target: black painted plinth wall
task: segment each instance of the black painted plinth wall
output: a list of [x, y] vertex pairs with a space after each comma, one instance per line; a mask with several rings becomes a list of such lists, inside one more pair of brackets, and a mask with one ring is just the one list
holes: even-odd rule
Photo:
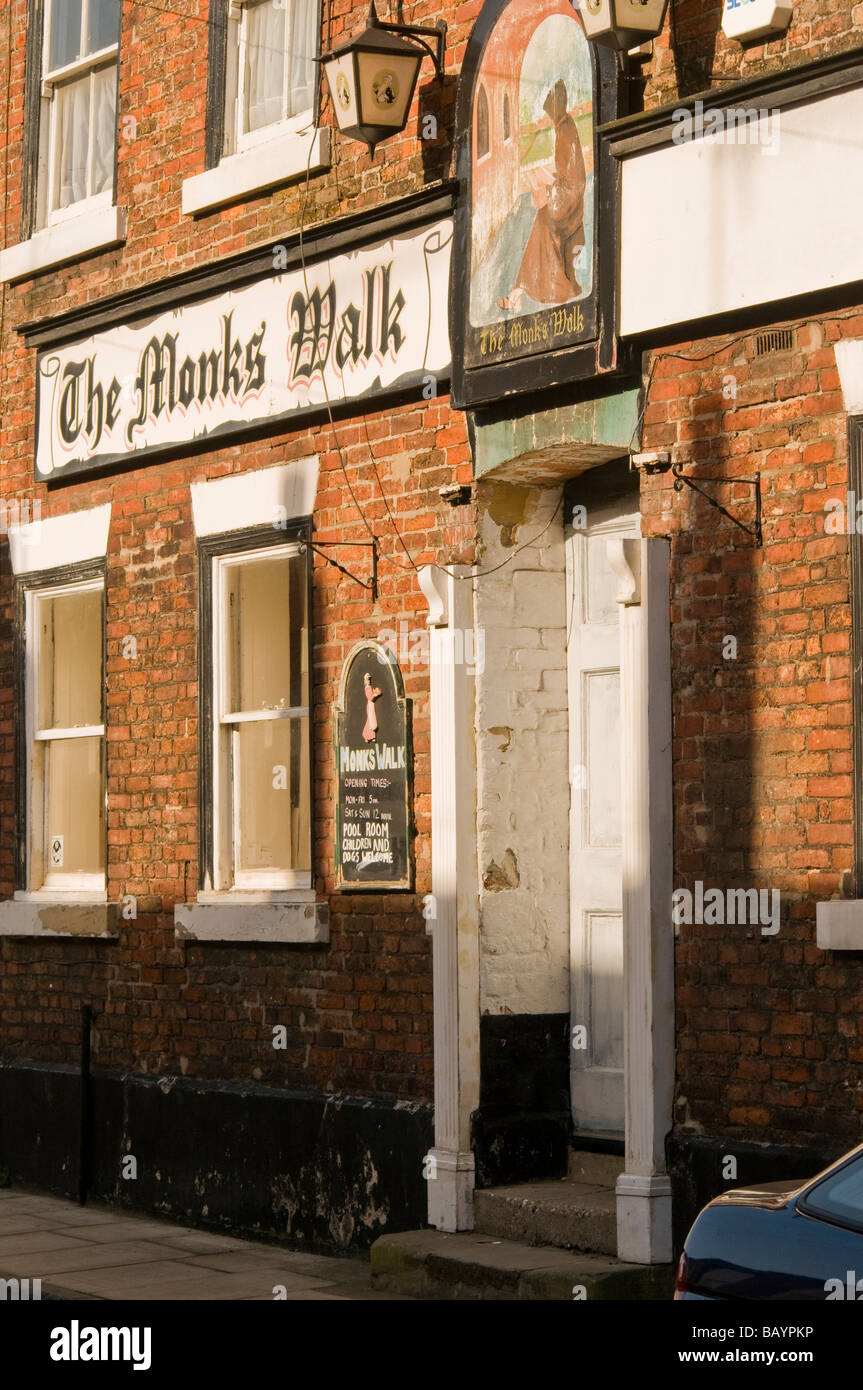
[[[678, 1258], [690, 1226], [703, 1206], [724, 1191], [768, 1182], [811, 1178], [842, 1154], [842, 1150], [826, 1147], [797, 1147], [757, 1144], [744, 1141], [671, 1133], [666, 1142], [666, 1154], [672, 1186], [674, 1252]], [[723, 1171], [730, 1156], [736, 1160], [736, 1177], [723, 1177]]]
[[566, 1173], [571, 1132], [569, 1077], [569, 1014], [518, 1015], [482, 1015], [480, 1022], [480, 1103], [472, 1118], [472, 1142], [476, 1165], [477, 1186], [484, 1187], [562, 1176]]
[[[379, 1099], [331, 1096], [304, 1091], [198, 1082], [185, 1078], [152, 1078], [94, 1071], [92, 1077], [89, 1189], [92, 1197], [197, 1225], [286, 1242], [302, 1248], [343, 1251], [367, 1248], [379, 1234], [423, 1227], [427, 1221], [427, 1196], [422, 1161], [433, 1140], [432, 1108], [428, 1105]], [[79, 1073], [72, 1067], [0, 1063], [0, 1166], [10, 1181], [78, 1197], [80, 1136]], [[137, 1177], [123, 1178], [124, 1158], [137, 1159]]]
[[[213, 1229], [286, 1242], [296, 1247], [344, 1252], [368, 1247], [379, 1234], [427, 1226], [427, 1198], [422, 1159], [433, 1144], [433, 1111], [429, 1105], [165, 1078], [159, 1079], [96, 1071], [92, 1075], [89, 1191], [94, 1198]], [[568, 1015], [484, 1017], [481, 1028], [482, 1076], [481, 1105], [472, 1118], [478, 1187], [564, 1176], [571, 1139], [568, 1085]], [[80, 1116], [79, 1073], [74, 1067], [0, 1063], [0, 1174], [5, 1179], [76, 1198], [79, 1186]], [[670, 1134], [666, 1146], [673, 1193], [675, 1258], [699, 1209], [728, 1188], [812, 1176], [841, 1154], [836, 1148], [775, 1146], [711, 1137]], [[123, 1178], [124, 1158], [137, 1159], [137, 1178]], [[737, 1159], [736, 1177], [722, 1175], [729, 1155]]]

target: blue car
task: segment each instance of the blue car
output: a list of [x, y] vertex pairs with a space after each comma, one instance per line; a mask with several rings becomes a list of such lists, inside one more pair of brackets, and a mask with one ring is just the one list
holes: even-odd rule
[[863, 1300], [863, 1144], [808, 1181], [776, 1182], [728, 1191], [703, 1208], [689, 1232], [678, 1267], [674, 1300]]

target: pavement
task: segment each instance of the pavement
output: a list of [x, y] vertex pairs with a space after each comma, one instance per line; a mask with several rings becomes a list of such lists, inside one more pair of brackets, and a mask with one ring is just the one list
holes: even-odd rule
[[0, 1189], [0, 1279], [40, 1279], [42, 1299], [99, 1300], [274, 1300], [277, 1296], [290, 1301], [399, 1300], [398, 1294], [372, 1291], [368, 1260], [294, 1252], [273, 1245], [216, 1234], [96, 1204], [82, 1206], [68, 1200], [15, 1188]]

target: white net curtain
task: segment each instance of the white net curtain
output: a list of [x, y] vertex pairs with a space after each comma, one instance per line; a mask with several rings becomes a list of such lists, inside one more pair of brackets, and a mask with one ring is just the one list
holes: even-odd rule
[[63, 209], [82, 200], [111, 188], [113, 177], [113, 162], [115, 135], [116, 69], [112, 64], [58, 89], [56, 165], [57, 169], [57, 207]]
[[312, 106], [314, 68], [313, 57], [317, 50], [317, 4], [312, 0], [265, 0], [249, 7], [245, 11], [245, 44], [243, 126], [245, 132], [255, 131], [307, 110]]
[[53, 93], [53, 183], [51, 206], [59, 211], [112, 188], [116, 121], [116, 52], [120, 11], [119, 0], [51, 0], [45, 76], [55, 82]]

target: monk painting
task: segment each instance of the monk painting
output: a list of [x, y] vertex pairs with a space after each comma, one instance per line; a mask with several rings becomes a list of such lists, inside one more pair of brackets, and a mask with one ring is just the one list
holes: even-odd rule
[[364, 676], [364, 692], [367, 709], [366, 722], [361, 734], [366, 742], [375, 741], [378, 725], [374, 702], [381, 696], [382, 690], [372, 686], [370, 673], [366, 672]]
[[577, 296], [581, 288], [575, 276], [574, 253], [585, 244], [584, 223], [584, 205], [587, 177], [581, 143], [575, 121], [569, 113], [566, 86], [561, 78], [546, 96], [542, 107], [552, 120], [554, 131], [554, 173], [545, 168], [527, 173], [537, 214], [511, 294], [499, 301], [501, 309], [517, 312], [525, 294], [539, 304], [563, 304]]

